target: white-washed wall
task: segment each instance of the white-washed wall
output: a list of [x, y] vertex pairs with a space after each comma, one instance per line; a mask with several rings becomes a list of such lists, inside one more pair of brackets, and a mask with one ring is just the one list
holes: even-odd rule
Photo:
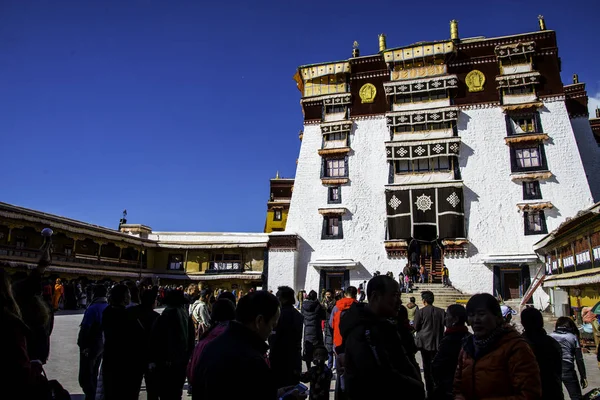
[[288, 286], [295, 288], [296, 285], [294, 272], [296, 263], [296, 256], [297, 252], [292, 250], [285, 250], [271, 249], [268, 253], [268, 286], [269, 290], [276, 291], [277, 287], [282, 286]]
[[[320, 182], [321, 158], [317, 152], [321, 145], [320, 125], [305, 126], [286, 231], [297, 233], [301, 237], [295, 273], [288, 280], [295, 280], [295, 289], [317, 289], [319, 284], [319, 271], [307, 265], [312, 261], [326, 259], [353, 259], [361, 264], [350, 273], [351, 284], [357, 285], [378, 270], [382, 272], [392, 271], [396, 277], [406, 263], [406, 259], [389, 259], [384, 248], [386, 209], [385, 204], [385, 189], [389, 172], [384, 142], [390, 139], [384, 116], [376, 116], [355, 121], [350, 137], [349, 172], [350, 183], [342, 185], [342, 205], [349, 210], [343, 217], [343, 240], [321, 240], [323, 216], [318, 213], [319, 208], [327, 207], [327, 187]], [[500, 107], [461, 110], [458, 123], [461, 140], [460, 166], [464, 187], [467, 238], [471, 242], [467, 256], [446, 259], [454, 286], [468, 293], [491, 292], [493, 284], [492, 266], [483, 263], [482, 257], [488, 255], [533, 254], [532, 245], [541, 239], [542, 235], [524, 236], [523, 215], [516, 206], [523, 202], [521, 182], [512, 182], [509, 147], [505, 144], [506, 130], [505, 116]], [[548, 167], [555, 177], [541, 184], [543, 200], [552, 202], [556, 208], [546, 211], [548, 231], [553, 230], [567, 217], [593, 203], [564, 102], [547, 102], [540, 112], [542, 126], [551, 139], [545, 146]], [[279, 270], [274, 260], [269, 258], [270, 283], [273, 269]]]
[[600, 201], [600, 149], [594, 137], [589, 121], [586, 117], [579, 117], [570, 120], [573, 129], [587, 177], [593, 197], [596, 202]]

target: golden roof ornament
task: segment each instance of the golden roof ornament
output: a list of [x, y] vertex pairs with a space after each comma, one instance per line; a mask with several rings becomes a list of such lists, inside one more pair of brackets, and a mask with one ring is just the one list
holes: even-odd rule
[[280, 179], [279, 170], [278, 172], [277, 170], [275, 179]]
[[596, 111], [595, 109], [596, 114], [596, 118], [600, 118], [600, 107], [597, 106]]
[[451, 40], [456, 41], [460, 40], [459, 39], [458, 26], [458, 21], [454, 19], [450, 21], [450, 36]]
[[379, 41], [379, 52], [381, 52], [385, 51], [387, 47], [386, 42], [386, 36], [384, 33], [380, 33], [378, 37]]
[[578, 74], [574, 73], [576, 74], [573, 74], [573, 84], [577, 84], [579, 83], [579, 79]]
[[355, 58], [360, 56], [359, 45], [360, 44], [356, 41], [354, 41], [353, 46], [352, 57]]
[[540, 31], [542, 31], [546, 30], [546, 26], [544, 17], [542, 15], [538, 15], [538, 19]]

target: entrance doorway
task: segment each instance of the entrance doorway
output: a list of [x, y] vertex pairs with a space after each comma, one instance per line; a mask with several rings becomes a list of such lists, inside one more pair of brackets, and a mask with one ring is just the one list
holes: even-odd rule
[[337, 290], [341, 290], [343, 286], [344, 278], [344, 274], [342, 273], [327, 273], [326, 280], [326, 288], [328, 289]]
[[337, 270], [332, 270], [334, 271], [320, 270], [320, 276], [319, 293], [326, 289], [337, 290], [343, 290], [347, 288], [350, 284], [350, 270]]
[[442, 279], [441, 274], [443, 266], [443, 253], [441, 247], [435, 242], [418, 242], [414, 239], [409, 247], [409, 254], [408, 258], [411, 265], [425, 266], [428, 274], [428, 279], [430, 283], [441, 283]]
[[520, 272], [510, 272], [506, 271], [508, 272], [504, 272], [503, 277], [504, 282], [503, 287], [504, 290], [503, 297], [506, 300], [517, 299], [521, 297], [521, 291], [520, 293], [521, 285], [521, 276]]

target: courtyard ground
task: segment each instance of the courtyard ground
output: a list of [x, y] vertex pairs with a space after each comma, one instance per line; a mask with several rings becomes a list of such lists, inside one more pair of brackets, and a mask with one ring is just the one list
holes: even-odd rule
[[[84, 396], [78, 383], [78, 374], [79, 350], [76, 343], [79, 326], [83, 315], [83, 311], [64, 311], [57, 314], [55, 318], [55, 327], [51, 339], [51, 350], [50, 359], [45, 367], [49, 379], [56, 379], [72, 394], [72, 399], [83, 400]], [[588, 377], [589, 387], [583, 392], [585, 393], [592, 388], [600, 387], [600, 372], [597, 365], [595, 353], [584, 354]], [[549, 333], [552, 329], [552, 324], [548, 322], [546, 328]], [[146, 399], [146, 395], [143, 389], [139, 399]], [[184, 399], [190, 399], [186, 395], [184, 389]], [[565, 390], [565, 398], [569, 398]], [[333, 400], [333, 391], [330, 396]], [[420, 358], [418, 354], [418, 360], [420, 363]]]

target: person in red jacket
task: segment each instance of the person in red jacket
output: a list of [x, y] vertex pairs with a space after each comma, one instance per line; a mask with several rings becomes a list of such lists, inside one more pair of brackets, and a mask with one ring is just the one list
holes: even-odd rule
[[341, 347], [343, 340], [339, 327], [341, 319], [344, 313], [348, 311], [353, 304], [357, 302], [357, 288], [353, 286], [349, 286], [344, 292], [344, 297], [336, 302], [336, 304], [331, 313], [329, 324], [333, 331], [333, 340], [334, 350], [337, 355], [336, 366], [337, 372], [336, 377], [335, 398], [339, 399], [343, 398], [343, 386], [342, 379], [340, 379], [344, 372], [343, 367], [343, 354], [341, 354]]

